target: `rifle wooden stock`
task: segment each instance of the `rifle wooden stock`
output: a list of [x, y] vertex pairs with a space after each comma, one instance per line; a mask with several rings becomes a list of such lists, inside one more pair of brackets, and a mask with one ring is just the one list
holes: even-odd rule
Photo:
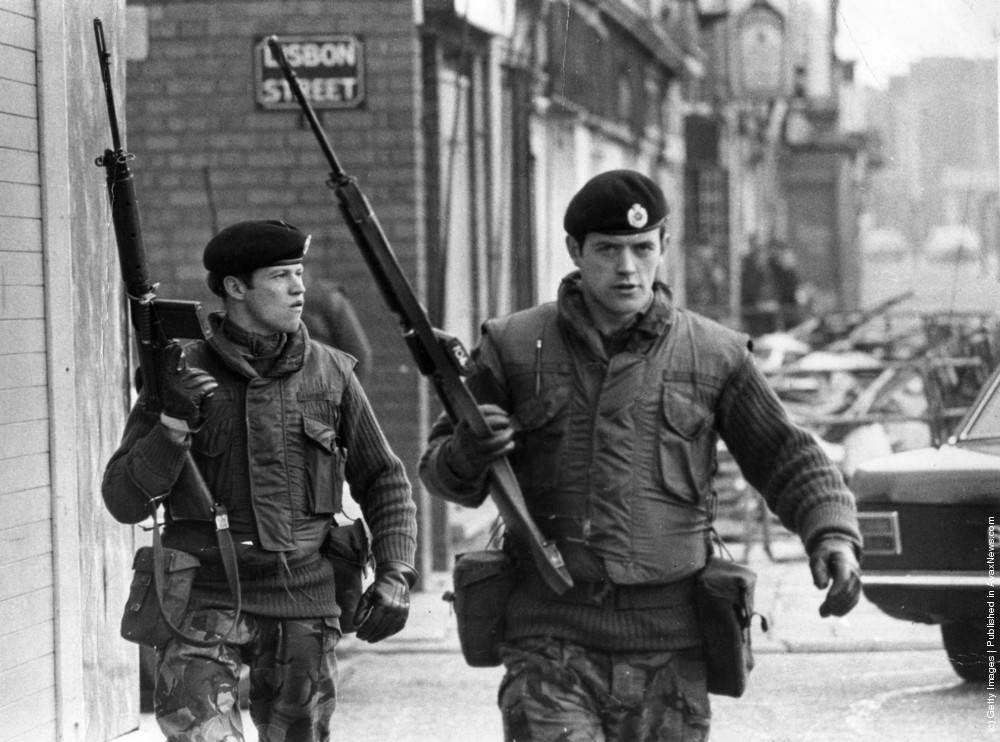
[[[474, 397], [461, 378], [460, 369], [465, 360], [464, 351], [452, 344], [445, 349], [403, 272], [370, 204], [353, 177], [348, 176], [342, 168], [276, 37], [270, 36], [267, 42], [307, 120], [330, 166], [330, 178], [326, 184], [335, 191], [341, 212], [388, 307], [399, 319], [405, 339], [422, 374], [430, 379], [449, 417], [455, 422], [464, 421], [478, 436], [488, 436], [490, 431]], [[491, 493], [505, 525], [529, 546], [538, 570], [551, 589], [562, 595], [573, 583], [556, 545], [547, 541], [532, 519], [509, 461], [504, 458], [493, 463], [490, 469]]]

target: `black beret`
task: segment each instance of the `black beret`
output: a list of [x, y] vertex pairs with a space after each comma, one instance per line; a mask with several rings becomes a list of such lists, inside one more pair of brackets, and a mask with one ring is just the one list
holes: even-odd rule
[[203, 253], [203, 264], [207, 270], [219, 276], [236, 275], [250, 273], [259, 268], [274, 265], [301, 262], [307, 250], [311, 237], [288, 223], [276, 220], [253, 220], [236, 223], [223, 229], [208, 242]]
[[564, 217], [564, 228], [567, 233], [581, 242], [589, 232], [599, 232], [609, 234], [633, 234], [656, 228], [665, 221], [669, 211], [665, 196], [659, 186], [647, 176], [632, 170], [621, 169], [604, 172], [591, 178], [571, 199]]

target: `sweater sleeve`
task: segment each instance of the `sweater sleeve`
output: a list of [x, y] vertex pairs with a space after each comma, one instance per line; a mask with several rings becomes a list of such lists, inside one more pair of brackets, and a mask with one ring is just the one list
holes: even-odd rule
[[753, 361], [748, 352], [742, 363], [723, 391], [717, 411], [718, 428], [722, 438], [748, 482], [762, 494], [770, 510], [776, 514], [784, 526], [799, 535], [808, 551], [824, 535], [839, 535], [852, 542], [860, 554], [861, 539], [858, 527], [855, 501], [840, 472], [825, 453], [816, 437], [790, 420], [781, 402]]
[[414, 565], [416, 548], [416, 509], [412, 496], [410, 484], [401, 461], [392, 450], [377, 420], [360, 382], [352, 375], [342, 401], [342, 416], [341, 428], [344, 444], [348, 451], [345, 473], [352, 495], [359, 505], [373, 536], [373, 550], [377, 564], [393, 561]]
[[450, 442], [454, 427], [446, 415], [442, 415], [433, 425], [429, 437], [427, 446], [420, 460], [418, 472], [421, 480], [431, 493], [445, 500], [467, 507], [475, 508], [483, 503], [488, 493], [488, 479], [486, 473], [475, 480], [466, 480], [455, 473], [449, 462], [451, 453]]
[[156, 416], [146, 410], [141, 399], [129, 414], [121, 444], [107, 464], [102, 481], [102, 496], [106, 506], [113, 517], [121, 523], [138, 523], [151, 515], [156, 500], [168, 495], [180, 475], [190, 444], [190, 439], [181, 444], [170, 439]]

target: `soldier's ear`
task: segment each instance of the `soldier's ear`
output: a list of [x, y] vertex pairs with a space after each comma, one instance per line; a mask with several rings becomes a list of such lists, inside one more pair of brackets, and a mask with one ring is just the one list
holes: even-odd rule
[[240, 301], [244, 300], [247, 290], [247, 286], [241, 278], [233, 275], [228, 275], [223, 278], [223, 287], [227, 297]]
[[582, 256], [582, 245], [578, 242], [576, 238], [570, 235], [566, 235], [565, 241], [569, 255], [575, 265], [579, 265], [579, 261]]

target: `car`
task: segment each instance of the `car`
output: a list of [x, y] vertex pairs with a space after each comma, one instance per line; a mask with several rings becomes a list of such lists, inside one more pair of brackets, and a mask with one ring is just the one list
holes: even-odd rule
[[860, 526], [864, 542], [863, 591], [866, 598], [885, 613], [897, 619], [940, 625], [944, 647], [955, 672], [966, 681], [981, 682], [996, 678], [997, 664], [996, 612], [1000, 607], [997, 562], [1000, 558], [1000, 369], [994, 369], [948, 440], [940, 446], [898, 452], [862, 463], [849, 480], [858, 504]]

